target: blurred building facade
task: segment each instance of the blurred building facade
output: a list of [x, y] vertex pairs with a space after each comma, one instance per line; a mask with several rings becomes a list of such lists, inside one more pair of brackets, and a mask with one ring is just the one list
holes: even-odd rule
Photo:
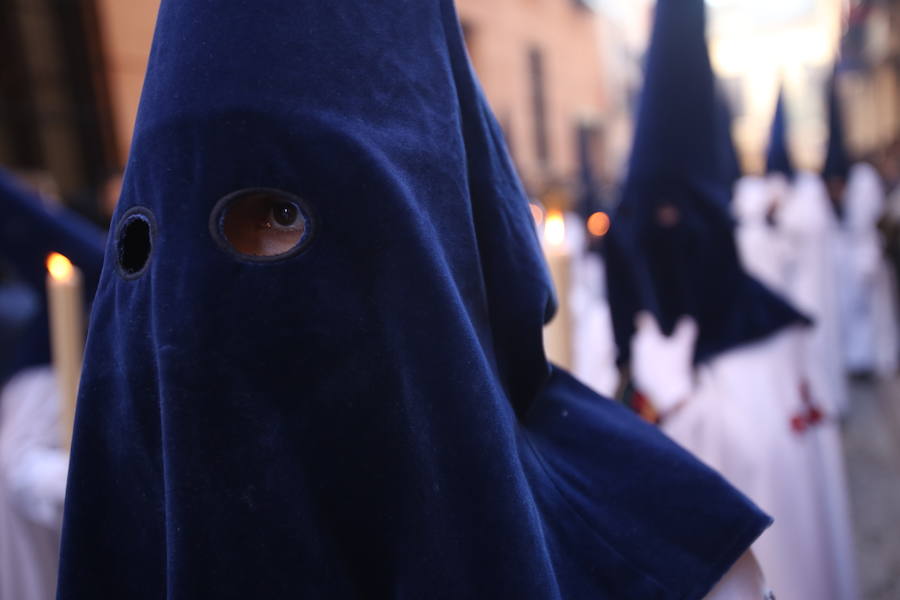
[[747, 169], [754, 172], [761, 170], [771, 120], [779, 87], [785, 87], [790, 126], [789, 141], [799, 167], [816, 171], [821, 168], [827, 137], [825, 87], [836, 66], [849, 147], [856, 157], [863, 157], [887, 145], [900, 134], [900, 100], [897, 44], [900, 39], [899, 0], [760, 0], [750, 3], [733, 0], [706, 0], [711, 9], [710, 43], [712, 59], [731, 101], [735, 117], [734, 134]]
[[[62, 195], [68, 197], [101, 186], [106, 175], [124, 166], [145, 72], [159, 0], [0, 0], [0, 162], [22, 171], [46, 173], [55, 180]], [[571, 189], [580, 167], [579, 140], [590, 139], [591, 160], [603, 161], [605, 99], [598, 39], [598, 17], [588, 0], [458, 0], [458, 6], [473, 62], [499, 120], [510, 141], [511, 151], [531, 195], [542, 195], [550, 189]]]
[[86, 196], [93, 198], [99, 193], [107, 179], [120, 171], [124, 164], [145, 69], [159, 0], [77, 0], [0, 0], [0, 164], [30, 176], [35, 183], [52, 182], [52, 192], [77, 203]]
[[845, 100], [845, 119], [848, 124], [848, 143], [857, 156], [868, 156], [890, 144], [900, 141], [900, 0], [862, 0], [851, 5], [841, 48], [841, 90]]
[[575, 194], [585, 168], [599, 175], [603, 170], [608, 124], [606, 120], [607, 106], [600, 42], [600, 17], [592, 3], [580, 0], [456, 0], [472, 62], [506, 137], [511, 153], [528, 192], [552, 204], [564, 203]]
[[[574, 198], [587, 170], [601, 180], [612, 181], [622, 175], [630, 144], [631, 121], [641, 84], [641, 62], [652, 16], [653, 0], [456, 0], [472, 61], [508, 141], [529, 194], [556, 203]], [[125, 163], [160, 0], [0, 0], [0, 164], [22, 171], [44, 173], [67, 199], [97, 188]], [[818, 169], [825, 137], [823, 83], [843, 46], [842, 91], [847, 109], [848, 137], [853, 149], [862, 154], [896, 139], [900, 130], [900, 0], [707, 0], [711, 13], [710, 44], [713, 61], [734, 105], [736, 139], [749, 170], [759, 170], [778, 85], [787, 85], [795, 155], [804, 167]]]

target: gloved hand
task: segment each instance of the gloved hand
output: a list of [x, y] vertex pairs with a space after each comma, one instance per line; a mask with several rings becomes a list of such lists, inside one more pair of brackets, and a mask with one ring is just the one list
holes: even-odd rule
[[631, 365], [634, 382], [638, 390], [648, 397], [663, 419], [687, 400], [693, 389], [693, 356], [698, 330], [696, 322], [689, 317], [684, 317], [677, 323], [672, 335], [668, 338], [662, 333], [654, 316], [643, 311], [636, 316], [636, 330], [631, 342]]

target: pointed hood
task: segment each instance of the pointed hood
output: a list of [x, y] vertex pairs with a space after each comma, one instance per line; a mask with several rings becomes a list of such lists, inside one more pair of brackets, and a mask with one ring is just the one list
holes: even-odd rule
[[784, 88], [782, 87], [779, 92], [772, 124], [766, 158], [766, 170], [767, 174], [779, 173], [789, 178], [794, 177], [795, 169], [791, 157], [788, 139], [787, 111], [786, 106]]
[[846, 180], [849, 174], [851, 165], [849, 155], [846, 149], [842, 115], [839, 95], [837, 87], [837, 71], [829, 79], [827, 86], [827, 104], [829, 135], [825, 159], [822, 171], [822, 177], [826, 180], [837, 177]]
[[76, 420], [61, 550], [59, 598], [79, 598], [426, 598], [438, 600], [464, 598], [700, 598], [765, 525], [765, 518], [713, 473], [549, 364], [542, 353], [542, 325], [556, 307], [531, 213], [496, 122], [472, 73], [452, 0], [162, 0], [124, 185], [91, 322]]
[[22, 368], [50, 363], [50, 345], [46, 303], [46, 260], [49, 253], [58, 252], [69, 258], [82, 272], [86, 305], [92, 298], [98, 282], [103, 261], [104, 234], [101, 230], [76, 214], [62, 207], [50, 207], [32, 190], [8, 172], [0, 170], [0, 260], [11, 268], [13, 278], [31, 290], [35, 298], [35, 312], [27, 327], [22, 327], [14, 353], [7, 356], [6, 368], [0, 367], [0, 383], [9, 375]]
[[703, 360], [734, 347], [758, 340], [792, 323], [805, 321], [793, 308], [744, 272], [739, 262], [733, 236], [733, 222], [728, 212], [727, 190], [716, 150], [718, 142], [714, 83], [705, 38], [704, 0], [659, 0], [657, 6], [629, 171], [613, 226], [607, 272], [614, 325], [621, 358], [627, 360], [636, 312], [646, 310], [655, 314], [666, 334], [672, 333], [677, 319], [690, 314], [700, 325], [695, 359]]
[[727, 97], [720, 89], [716, 96], [716, 108], [718, 140], [717, 153], [720, 163], [720, 168], [725, 185], [730, 190], [729, 199], [733, 196], [734, 187], [743, 174], [739, 158], [732, 135], [732, 128], [733, 122], [731, 110]]

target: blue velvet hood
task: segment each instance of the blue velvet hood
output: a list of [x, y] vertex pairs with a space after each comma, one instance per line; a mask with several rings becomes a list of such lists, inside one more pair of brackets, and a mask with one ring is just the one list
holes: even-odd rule
[[837, 69], [829, 79], [827, 85], [827, 110], [829, 134], [825, 159], [822, 170], [822, 179], [838, 178], [846, 180], [849, 174], [851, 162], [846, 148], [842, 115], [837, 85]]
[[795, 170], [791, 156], [788, 141], [787, 113], [783, 87], [779, 92], [776, 103], [776, 107], [771, 127], [766, 159], [766, 173], [779, 173], [790, 179], [794, 176]]
[[[661, 435], [545, 362], [541, 328], [555, 303], [527, 203], [495, 122], [471, 71], [452, 2], [445, 0], [358, 2], [163, 0], [120, 204], [95, 305], [80, 393], [63, 532], [59, 595], [61, 599], [329, 598], [495, 599], [700, 598], [769, 522], [744, 497]], [[266, 258], [239, 252], [228, 234], [231, 203], [268, 194], [289, 201], [304, 231], [294, 249]], [[276, 228], [264, 215], [261, 228]]]
[[678, 319], [687, 314], [696, 320], [700, 329], [694, 358], [700, 362], [727, 350], [763, 338], [795, 322], [806, 322], [803, 316], [745, 272], [739, 262], [728, 205], [731, 192], [719, 158], [714, 81], [705, 39], [705, 12], [703, 0], [662, 0], [658, 1], [631, 157], [621, 202], [614, 216], [607, 256], [609, 298], [620, 359], [627, 362], [636, 314], [641, 311], [653, 312], [665, 333], [671, 334]]
[[[50, 207], [35, 193], [9, 173], [0, 169], [0, 259], [11, 269], [14, 280], [32, 291], [34, 305], [29, 310], [28, 324], [24, 323], [25, 313], [17, 312], [15, 348], [3, 353], [3, 360], [0, 364], [0, 383], [18, 370], [50, 362], [50, 346], [45, 284], [47, 271], [45, 265], [48, 254], [58, 252], [68, 257], [82, 271], [86, 306], [94, 295], [100, 275], [103, 259], [104, 235], [101, 230], [71, 211], [61, 207]], [[21, 290], [16, 295], [16, 303], [25, 300]]]

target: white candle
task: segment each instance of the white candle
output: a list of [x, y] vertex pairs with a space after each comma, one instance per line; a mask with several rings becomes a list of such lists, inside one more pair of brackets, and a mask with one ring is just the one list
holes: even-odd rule
[[62, 446], [66, 451], [70, 448], [73, 429], [76, 399], [82, 363], [84, 342], [84, 313], [82, 295], [82, 278], [79, 270], [64, 255], [53, 253], [48, 256], [47, 263], [48, 274], [46, 283], [50, 326], [53, 366], [57, 381], [60, 398], [60, 419]]
[[560, 211], [550, 211], [546, 216], [543, 233], [544, 251], [556, 292], [558, 304], [557, 312], [551, 321], [544, 327], [544, 346], [547, 357], [552, 362], [568, 370], [573, 367], [573, 319], [569, 299], [569, 292], [571, 285], [571, 256], [566, 244], [565, 223], [563, 215]]

